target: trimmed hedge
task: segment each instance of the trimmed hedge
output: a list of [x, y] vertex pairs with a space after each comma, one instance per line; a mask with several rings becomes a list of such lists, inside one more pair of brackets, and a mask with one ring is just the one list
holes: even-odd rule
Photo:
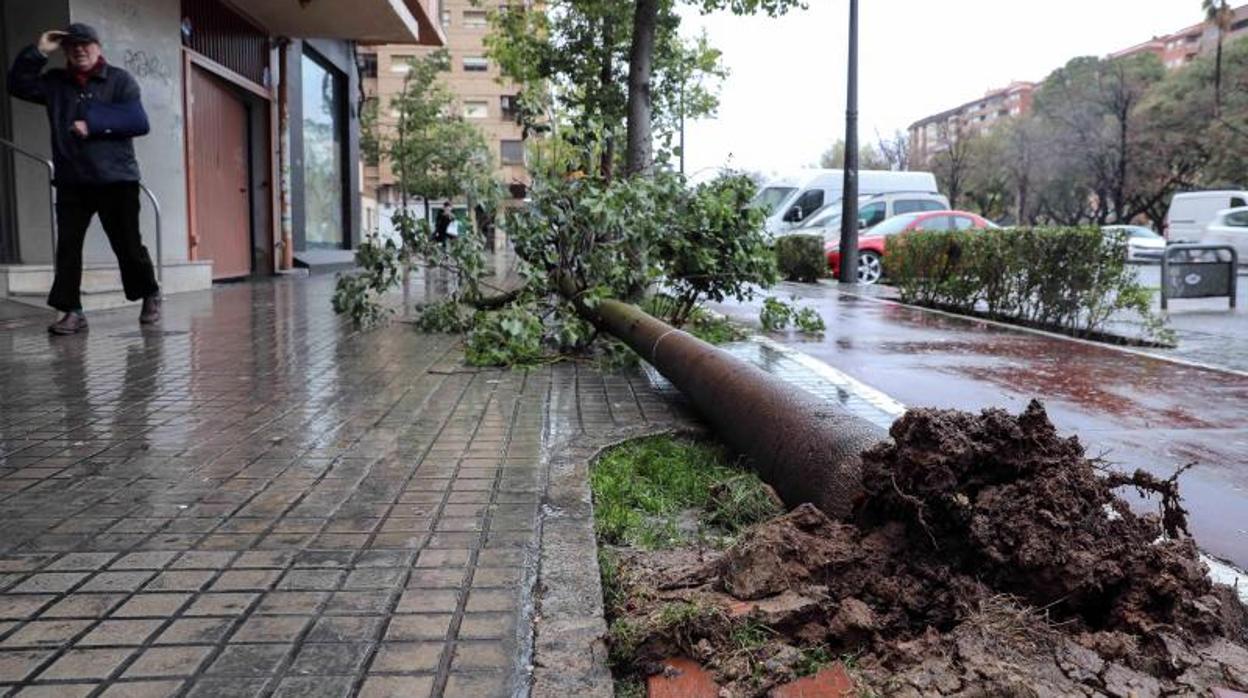
[[1155, 339], [1165, 339], [1162, 321], [1150, 312], [1151, 293], [1140, 285], [1126, 262], [1126, 238], [1108, 235], [1094, 227], [1075, 228], [1025, 228], [955, 231], [918, 231], [888, 238], [886, 245], [887, 270], [903, 301], [971, 314], [982, 313], [994, 318], [1020, 321], [1025, 324], [1060, 329], [1077, 336], [1096, 335], [1110, 318], [1126, 310], [1143, 320], [1146, 334]]
[[826, 275], [827, 269], [823, 238], [816, 235], [788, 235], [776, 239], [774, 247], [779, 271], [784, 278], [790, 281], [813, 282]]

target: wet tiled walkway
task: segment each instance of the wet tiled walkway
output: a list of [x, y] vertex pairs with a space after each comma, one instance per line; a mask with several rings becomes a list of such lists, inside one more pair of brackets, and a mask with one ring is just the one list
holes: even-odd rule
[[236, 285], [170, 299], [161, 329], [140, 331], [132, 309], [94, 315], [88, 336], [50, 339], [36, 323], [0, 329], [0, 696], [506, 696], [526, 693], [532, 640], [531, 604], [548, 464], [542, 453], [551, 436], [666, 421], [670, 407], [640, 377], [608, 376], [569, 364], [533, 371], [476, 371], [463, 366], [454, 339], [420, 334], [401, 324], [363, 336], [351, 331], [328, 310], [332, 279]]

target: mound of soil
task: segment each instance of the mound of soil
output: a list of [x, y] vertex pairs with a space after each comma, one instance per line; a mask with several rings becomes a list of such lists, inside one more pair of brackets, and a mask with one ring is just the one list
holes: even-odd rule
[[[864, 494], [850, 522], [833, 521], [808, 504], [760, 526], [713, 560], [632, 554], [621, 565], [628, 600], [622, 611], [637, 635], [633, 648], [640, 666], [681, 652], [707, 663], [734, 695], [761, 695], [793, 675], [812, 657], [851, 657], [860, 682], [890, 695], [1008, 694], [1145, 695], [1207, 691], [1212, 685], [1248, 689], [1248, 612], [1230, 588], [1212, 585], [1185, 528], [1173, 480], [1103, 475], [1075, 438], [1060, 438], [1039, 403], [1034, 402], [1019, 416], [992, 409], [978, 415], [944, 410], [911, 410], [892, 426], [891, 438], [863, 454]], [[1162, 515], [1136, 515], [1112, 491], [1125, 483], [1162, 495]], [[684, 622], [672, 624], [672, 604], [682, 604]]]

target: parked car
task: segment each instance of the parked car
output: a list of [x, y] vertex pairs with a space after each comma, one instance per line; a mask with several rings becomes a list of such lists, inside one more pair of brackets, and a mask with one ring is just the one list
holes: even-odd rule
[[1218, 212], [1201, 237], [1202, 242], [1227, 244], [1232, 246], [1236, 249], [1240, 264], [1248, 264], [1248, 205], [1235, 208], [1227, 209]]
[[1127, 245], [1126, 258], [1128, 262], [1159, 262], [1164, 253], [1167, 240], [1148, 227], [1133, 225], [1114, 225], [1104, 226], [1101, 230], [1107, 234], [1121, 234], [1125, 236]]
[[[860, 230], [866, 231], [883, 221], [896, 215], [918, 212], [949, 210], [949, 201], [944, 195], [921, 192], [895, 192], [883, 194], [860, 196], [858, 215]], [[839, 239], [843, 201], [839, 200], [824, 206], [808, 217], [802, 224], [778, 235], [798, 234], [821, 235], [826, 241]]]
[[[844, 171], [836, 169], [815, 169], [802, 171], [770, 181], [757, 193], [752, 203], [766, 212], [765, 231], [773, 236], [801, 224], [823, 206], [842, 200]], [[925, 172], [865, 171], [859, 171], [858, 190], [860, 195], [873, 195], [894, 192], [917, 192], [937, 194], [935, 175]]]
[[[865, 284], [873, 284], [878, 282], [884, 273], [885, 242], [889, 237], [918, 230], [960, 230], [998, 228], [995, 224], [973, 213], [963, 211], [943, 210], [905, 214], [892, 217], [877, 225], [859, 239], [858, 282]], [[830, 269], [836, 277], [840, 279], [840, 253], [838, 241], [828, 241], [824, 246]]]
[[1248, 191], [1236, 190], [1219, 190], [1177, 193], [1173, 196], [1166, 220], [1165, 237], [1172, 241], [1199, 241], [1218, 213], [1223, 210], [1248, 206]]

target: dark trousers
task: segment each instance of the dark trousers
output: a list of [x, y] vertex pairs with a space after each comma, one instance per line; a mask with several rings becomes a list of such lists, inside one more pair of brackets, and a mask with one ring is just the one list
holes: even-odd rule
[[83, 247], [86, 232], [93, 216], [97, 214], [119, 264], [125, 297], [132, 301], [155, 295], [159, 291], [151, 258], [142, 242], [139, 221], [140, 205], [138, 184], [132, 181], [103, 184], [62, 184], [57, 186], [57, 212], [58, 234], [54, 282], [47, 301], [50, 306], [64, 312], [81, 310], [81, 288]]

